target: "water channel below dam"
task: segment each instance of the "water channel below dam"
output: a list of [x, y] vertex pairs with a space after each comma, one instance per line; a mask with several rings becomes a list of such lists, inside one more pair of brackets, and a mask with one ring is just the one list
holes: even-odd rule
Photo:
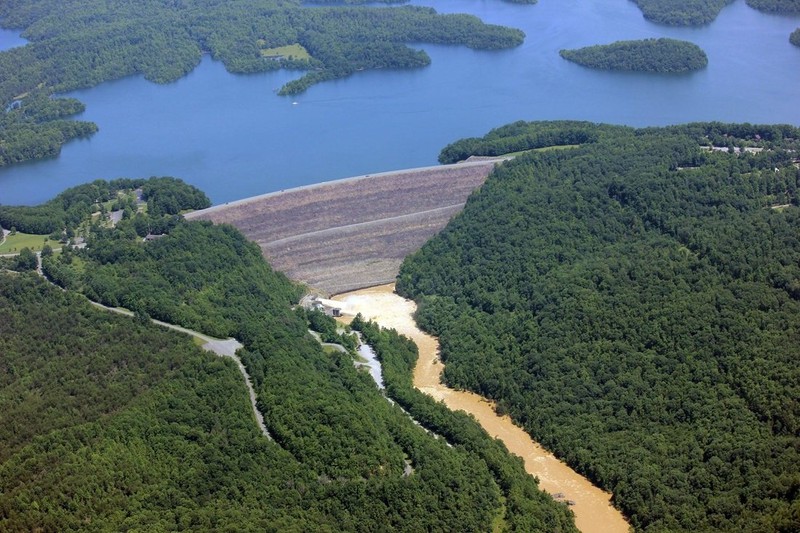
[[521, 428], [515, 425], [508, 416], [500, 416], [495, 412], [494, 404], [474, 393], [454, 390], [441, 383], [440, 377], [443, 367], [438, 358], [439, 345], [436, 338], [426, 334], [417, 327], [413, 318], [416, 307], [414, 302], [403, 298], [394, 292], [394, 283], [342, 294], [333, 298], [342, 302], [342, 312], [347, 315], [361, 314], [367, 319], [375, 321], [383, 327], [392, 328], [414, 340], [419, 349], [419, 358], [414, 373], [414, 385], [420, 390], [443, 402], [451, 409], [464, 411], [474, 416], [489, 434], [501, 440], [511, 452], [523, 459], [527, 472], [539, 479], [540, 487], [550, 494], [574, 502], [572, 509], [575, 514], [577, 527], [584, 533], [628, 533], [629, 525], [622, 514], [610, 504], [611, 494], [598, 488], [538, 444]]

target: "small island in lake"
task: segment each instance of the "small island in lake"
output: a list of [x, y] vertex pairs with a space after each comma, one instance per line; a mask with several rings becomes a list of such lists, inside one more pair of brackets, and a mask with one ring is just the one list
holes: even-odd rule
[[645, 18], [654, 22], [674, 26], [696, 26], [710, 23], [715, 20], [720, 11], [727, 5], [733, 2], [733, 0], [633, 0], [643, 13]]
[[800, 47], [800, 27], [793, 31], [790, 35], [790, 42], [794, 45]]
[[563, 50], [559, 52], [563, 58], [587, 67], [599, 69], [626, 71], [672, 73], [688, 72], [705, 68], [709, 62], [705, 53], [699, 46], [689, 42], [665, 38], [625, 41], [619, 41], [606, 45], [597, 45], [571, 50]]

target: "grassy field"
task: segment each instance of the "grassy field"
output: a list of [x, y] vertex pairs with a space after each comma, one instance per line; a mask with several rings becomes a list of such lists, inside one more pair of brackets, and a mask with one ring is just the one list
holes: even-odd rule
[[287, 59], [302, 60], [309, 60], [311, 57], [307, 50], [300, 44], [295, 44], [286, 46], [271, 48], [265, 48], [260, 50], [262, 57], [269, 58], [273, 58], [282, 57]]
[[520, 151], [506, 154], [499, 157], [514, 157], [528, 153], [533, 152], [542, 152], [554, 150], [558, 150], [576, 148], [582, 146], [578, 144], [572, 144], [570, 145], [557, 145]]
[[40, 251], [46, 243], [53, 247], [57, 247], [61, 245], [56, 241], [46, 240], [48, 235], [29, 234], [18, 232], [16, 234], [7, 236], [5, 241], [0, 247], [0, 253], [12, 253], [17, 252], [26, 247], [34, 251]]

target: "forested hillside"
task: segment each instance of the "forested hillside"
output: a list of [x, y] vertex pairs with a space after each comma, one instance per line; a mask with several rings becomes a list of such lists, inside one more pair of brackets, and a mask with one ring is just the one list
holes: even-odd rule
[[[234, 2], [215, 0], [142, 0], [135, 2], [120, 0], [10, 0], [0, 3], [0, 20], [4, 27], [21, 29], [29, 44], [0, 53], [0, 105], [6, 106], [21, 98], [22, 107], [0, 119], [0, 166], [58, 154], [63, 143], [72, 138], [89, 135], [97, 129], [94, 124], [66, 122], [57, 119], [79, 111], [72, 101], [48, 103], [46, 96], [136, 74], [161, 84], [177, 80], [195, 68], [204, 52], [223, 62], [231, 73], [252, 73], [284, 68], [304, 70], [308, 73], [281, 89], [283, 94], [301, 93], [314, 83], [347, 76], [358, 70], [376, 68], [409, 68], [427, 65], [431, 60], [424, 51], [408, 48], [408, 44], [428, 43], [462, 45], [477, 49], [497, 49], [518, 46], [525, 37], [521, 31], [483, 23], [474, 16], [454, 14], [438, 15], [433, 9], [420, 7], [304, 7], [300, 1], [242, 0]], [[310, 55], [310, 59], [263, 55], [263, 51], [290, 45], [301, 45]], [[60, 114], [46, 118], [36, 117], [41, 106], [60, 107]]]
[[701, 48], [690, 42], [664, 38], [629, 41], [620, 41], [606, 45], [597, 45], [571, 50], [561, 50], [560, 55], [566, 59], [587, 67], [607, 70], [670, 73], [681, 73], [701, 69], [707, 66], [708, 58]]
[[[68, 248], [44, 258], [45, 274], [68, 290], [62, 291], [30, 274], [0, 274], [0, 417], [0, 530], [25, 531], [44, 526], [50, 529], [256, 531], [487, 531], [498, 526], [520, 531], [574, 531], [568, 510], [536, 490], [533, 480], [510, 482], [496, 464], [516, 464], [502, 447], [494, 447], [494, 470], [479, 452], [465, 444], [434, 439], [380, 393], [369, 376], [355, 368], [351, 353], [327, 352], [307, 333], [309, 316], [291, 309], [301, 290], [267, 265], [258, 248], [232, 227], [180, 221], [156, 208], [180, 196], [179, 206], [191, 201], [193, 189], [175, 180], [134, 181], [148, 197], [147, 211], [128, 215], [111, 228], [96, 220], [79, 231], [88, 232], [86, 249]], [[273, 441], [261, 435], [249, 407], [242, 377], [232, 364], [197, 350], [189, 340], [150, 325], [151, 316], [221, 337], [234, 336], [246, 346], [239, 353], [253, 381], [260, 410]], [[137, 233], [137, 222], [169, 219], [160, 238], [144, 242]], [[91, 307], [77, 292], [104, 303], [134, 310], [136, 318], [120, 317]], [[109, 188], [108, 182], [95, 182], [98, 192]]]
[[[197, 349], [186, 337], [92, 308], [82, 297], [61, 291], [34, 276], [0, 274], [0, 406], [0, 529], [6, 531], [120, 530], [134, 528], [173, 530], [180, 528], [229, 530], [234, 525], [247, 530], [264, 521], [291, 527], [324, 522], [318, 509], [304, 516], [291, 508], [304, 500], [299, 485], [319, 491], [311, 472], [304, 472], [290, 454], [265, 440], [256, 430], [240, 375], [233, 365]], [[295, 478], [299, 487], [277, 487]]]
[[639, 130], [574, 123], [516, 123], [445, 149], [452, 153], [468, 147], [477, 153], [500, 146], [506, 136], [515, 150], [540, 147], [543, 135], [572, 145], [578, 131], [586, 140], [576, 147], [526, 153], [499, 167], [448, 227], [403, 264], [398, 280], [398, 291], [419, 301], [419, 324], [440, 337], [448, 385], [470, 389], [493, 399], [538, 440], [614, 495], [614, 500], [640, 531], [795, 531], [800, 529], [800, 356], [800, 208], [798, 204], [800, 129], [788, 126], [703, 124]]

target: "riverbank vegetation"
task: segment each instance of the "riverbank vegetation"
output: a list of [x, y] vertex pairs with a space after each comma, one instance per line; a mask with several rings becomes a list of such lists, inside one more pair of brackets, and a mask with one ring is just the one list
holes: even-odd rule
[[[0, 53], [0, 105], [5, 106], [20, 98], [22, 109], [7, 111], [0, 120], [0, 165], [57, 155], [63, 142], [90, 135], [98, 129], [93, 123], [60, 120], [82, 110], [74, 100], [50, 100], [47, 95], [88, 87], [133, 74], [161, 84], [175, 81], [194, 69], [206, 51], [233, 73], [254, 73], [286, 68], [308, 71], [302, 78], [286, 85], [280, 94], [296, 94], [319, 82], [344, 77], [364, 68], [417, 68], [431, 62], [425, 51], [410, 49], [407, 44], [424, 43], [462, 45], [477, 49], [497, 49], [518, 46], [525, 37], [521, 31], [483, 23], [474, 16], [454, 14], [441, 15], [425, 7], [304, 7], [300, 1], [246, 0], [238, 2], [145, 0], [138, 2], [91, 0], [73, 3], [56, 0], [11, 0], [0, 4], [0, 18], [4, 27], [20, 29], [29, 43]], [[261, 51], [288, 46], [303, 48], [308, 53], [266, 58]], [[58, 106], [61, 114], [44, 119], [31, 117]]]
[[[67, 290], [58, 290], [32, 274], [0, 274], [0, 349], [5, 367], [0, 385], [0, 529], [27, 530], [46, 524], [53, 530], [79, 528], [89, 520], [96, 529], [153, 529], [323, 531], [487, 531], [497, 524], [521, 531], [553, 531], [550, 516], [562, 516], [563, 531], [573, 531], [568, 513], [536, 491], [515, 496], [511, 507], [493, 469], [464, 445], [450, 446], [426, 433], [383, 397], [370, 377], [356, 369], [350, 353], [326, 352], [307, 332], [311, 322], [325, 329], [326, 319], [291, 309], [303, 290], [269, 267], [258, 248], [231, 226], [175, 219], [158, 239], [142, 240], [137, 233], [137, 218], [156, 215], [157, 207], [181, 182], [135, 181], [155, 207], [120, 220], [114, 227], [90, 222], [84, 250], [69, 247], [43, 259], [45, 274]], [[150, 325], [150, 316], [218, 337], [233, 336], [245, 345], [239, 354], [254, 384], [258, 405], [273, 441], [263, 437], [253, 419], [241, 377], [233, 364], [197, 350], [189, 339]], [[78, 293], [110, 306], [123, 306], [135, 312], [136, 320], [92, 308]], [[100, 192], [113, 187], [104, 182], [94, 184]], [[26, 422], [35, 411], [36, 423]]]
[[606, 45], [598, 45], [569, 50], [560, 50], [560, 54], [563, 58], [587, 67], [607, 70], [666, 73], [682, 73], [701, 69], [707, 67], [708, 59], [704, 51], [698, 46], [690, 42], [665, 38], [625, 41], [619, 41]]
[[713, 21], [724, 7], [734, 0], [634, 0], [647, 19], [658, 23], [676, 26], [683, 26], [707, 24]]
[[[595, 138], [574, 149], [527, 153], [499, 167], [443, 232], [402, 264], [397, 291], [419, 302], [418, 323], [440, 339], [446, 383], [491, 398], [534, 437], [600, 486], [613, 492], [615, 503], [639, 530], [796, 531], [800, 480], [800, 414], [796, 400], [800, 391], [800, 256], [797, 154], [800, 130], [790, 126], [729, 125], [712, 123], [647, 129], [583, 125]], [[535, 140], [541, 130], [552, 136], [553, 124], [531, 123], [526, 134]], [[477, 150], [501, 142], [496, 130], [485, 139], [469, 141]], [[507, 128], [510, 138], [525, 138], [525, 124], [519, 122]], [[736, 153], [736, 147], [761, 148]]]
[[554, 506], [550, 497], [539, 490], [537, 481], [526, 473], [521, 459], [509, 454], [502, 442], [489, 436], [473, 418], [462, 412], [451, 411], [444, 404], [421, 392], [413, 386], [413, 370], [418, 358], [418, 350], [414, 342], [392, 330], [381, 328], [375, 323], [366, 321], [359, 315], [351, 322], [351, 327], [362, 334], [364, 341], [371, 346], [380, 362], [388, 396], [401, 405], [413, 418], [451, 443], [462, 446], [489, 466], [506, 499], [508, 525], [519, 531], [575, 531], [568, 508], [563, 505]]

